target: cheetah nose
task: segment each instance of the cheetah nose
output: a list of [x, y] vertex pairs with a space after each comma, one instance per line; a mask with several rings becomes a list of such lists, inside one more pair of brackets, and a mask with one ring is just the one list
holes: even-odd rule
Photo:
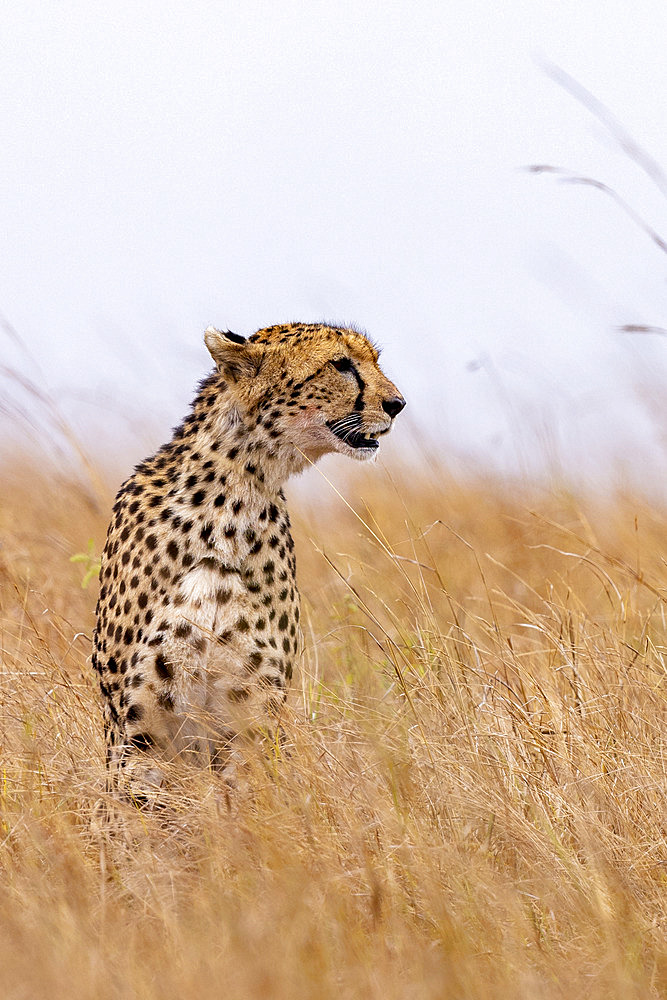
[[387, 400], [384, 400], [382, 404], [383, 410], [392, 418], [396, 417], [403, 409], [407, 403], [401, 396], [397, 395]]

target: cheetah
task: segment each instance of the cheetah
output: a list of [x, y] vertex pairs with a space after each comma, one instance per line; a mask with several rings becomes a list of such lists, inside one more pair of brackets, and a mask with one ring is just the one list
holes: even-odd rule
[[247, 734], [274, 732], [301, 642], [295, 554], [282, 484], [327, 453], [337, 452], [362, 461], [371, 458], [406, 402], [378, 365], [378, 351], [362, 332], [327, 325], [293, 323], [260, 330], [248, 338], [209, 327], [203, 336], [216, 368], [201, 383], [188, 416], [156, 454], [139, 465], [117, 494], [102, 560], [92, 660], [102, 693], [108, 766], [114, 790], [124, 787], [140, 801], [165, 780], [159, 762], [186, 757], [223, 771], [235, 744]]

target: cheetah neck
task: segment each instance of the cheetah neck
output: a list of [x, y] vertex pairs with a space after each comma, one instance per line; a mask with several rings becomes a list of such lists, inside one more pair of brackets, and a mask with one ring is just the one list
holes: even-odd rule
[[266, 427], [257, 412], [244, 413], [221, 376], [215, 372], [202, 383], [189, 415], [175, 431], [171, 442], [164, 447], [179, 458], [181, 482], [190, 481], [194, 497], [203, 492], [206, 500], [214, 490], [216, 482], [224, 481], [227, 492], [240, 495], [246, 501], [256, 498], [259, 505], [275, 497], [290, 476], [300, 473], [308, 463], [307, 458], [287, 441], [279, 427]]

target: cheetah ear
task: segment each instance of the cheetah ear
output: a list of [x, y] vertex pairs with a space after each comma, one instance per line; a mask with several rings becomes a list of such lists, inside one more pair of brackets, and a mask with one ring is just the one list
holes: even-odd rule
[[231, 381], [235, 382], [244, 377], [255, 377], [259, 372], [262, 360], [262, 351], [258, 345], [250, 343], [240, 336], [230, 331], [224, 332], [210, 326], [205, 330], [204, 339], [207, 347], [220, 372]]

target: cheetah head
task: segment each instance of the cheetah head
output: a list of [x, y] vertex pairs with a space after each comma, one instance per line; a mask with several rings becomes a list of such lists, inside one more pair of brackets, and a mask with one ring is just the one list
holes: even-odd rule
[[301, 453], [312, 462], [327, 453], [338, 452], [363, 461], [377, 453], [380, 437], [389, 432], [395, 418], [405, 406], [405, 401], [396, 387], [384, 374], [378, 364], [378, 351], [364, 335], [352, 329], [312, 324], [290, 324], [260, 330], [247, 340], [235, 334], [221, 332], [209, 326], [205, 334], [206, 344], [246, 423], [250, 420], [279, 447], [285, 444]]

